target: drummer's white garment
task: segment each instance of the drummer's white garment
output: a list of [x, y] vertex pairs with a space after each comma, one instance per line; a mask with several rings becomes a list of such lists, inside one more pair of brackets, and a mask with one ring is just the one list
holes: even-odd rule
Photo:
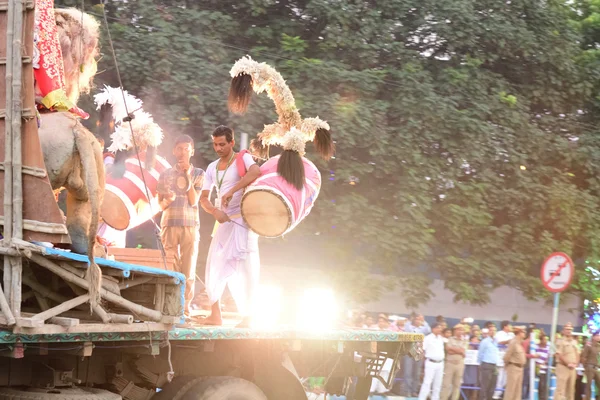
[[126, 239], [127, 231], [125, 230], [120, 231], [113, 228], [102, 222], [99, 226], [97, 235], [104, 239], [108, 242], [108, 247], [126, 248]]
[[[212, 305], [220, 299], [227, 284], [236, 303], [239, 312], [243, 315], [250, 315], [251, 302], [258, 284], [260, 269], [260, 262], [258, 248], [258, 236], [247, 228], [240, 214], [240, 205], [243, 191], [241, 190], [234, 194], [228, 206], [224, 211], [230, 216], [233, 222], [229, 222], [219, 225], [212, 239], [207, 260], [205, 282], [208, 297]], [[226, 172], [220, 190], [220, 194], [225, 194], [241, 179], [234, 160]], [[210, 190], [217, 185], [216, 172], [217, 160], [209, 165], [206, 172], [202, 190]], [[255, 164], [250, 154], [245, 154], [243, 159], [247, 169]], [[223, 175], [223, 171], [219, 171], [219, 180]]]

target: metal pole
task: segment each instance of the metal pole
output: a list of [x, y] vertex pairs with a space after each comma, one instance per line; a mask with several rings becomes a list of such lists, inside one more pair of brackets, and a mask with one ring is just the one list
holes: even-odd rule
[[550, 348], [548, 361], [547, 378], [547, 392], [549, 396], [550, 390], [550, 386], [552, 374], [551, 368], [553, 364], [554, 357], [556, 346], [555, 348], [555, 344], [557, 325], [559, 307], [560, 293], [554, 293], [554, 302], [552, 324], [551, 329]]
[[[529, 361], [529, 400], [535, 400], [534, 391], [535, 387], [536, 367], [536, 359], [532, 357]], [[533, 330], [530, 334], [530, 338], [529, 353], [532, 354], [533, 344], [534, 338], [534, 334]]]
[[240, 150], [248, 149], [249, 137], [248, 133], [241, 133], [240, 144]]

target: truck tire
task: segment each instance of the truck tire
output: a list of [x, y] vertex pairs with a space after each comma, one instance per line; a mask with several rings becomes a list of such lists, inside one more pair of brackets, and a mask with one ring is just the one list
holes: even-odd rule
[[0, 390], [0, 400], [122, 400], [121, 396], [105, 390], [93, 388], [78, 387], [74, 388], [40, 389], [33, 388], [17, 389], [3, 386]]
[[189, 375], [185, 376], [180, 376], [176, 377], [151, 399], [153, 400], [178, 400], [182, 398], [184, 394], [188, 391], [194, 386], [204, 379], [200, 377]]
[[266, 396], [256, 385], [249, 381], [240, 378], [230, 377], [208, 377], [203, 379], [190, 389], [181, 400], [267, 400]]

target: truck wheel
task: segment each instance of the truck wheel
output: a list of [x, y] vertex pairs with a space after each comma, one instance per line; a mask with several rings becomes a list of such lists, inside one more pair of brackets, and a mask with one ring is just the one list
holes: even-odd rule
[[203, 379], [190, 389], [185, 395], [182, 400], [267, 400], [265, 394], [253, 383], [240, 378], [230, 377], [208, 377]]
[[45, 389], [27, 388], [20, 390], [8, 387], [4, 387], [0, 389], [0, 400], [122, 400], [121, 396], [105, 390], [92, 388], [78, 387], [74, 388], [54, 389]]
[[174, 378], [173, 381], [166, 385], [164, 389], [157, 393], [151, 400], [178, 400], [194, 386], [204, 379], [196, 376], [188, 375], [186, 376], [179, 376]]

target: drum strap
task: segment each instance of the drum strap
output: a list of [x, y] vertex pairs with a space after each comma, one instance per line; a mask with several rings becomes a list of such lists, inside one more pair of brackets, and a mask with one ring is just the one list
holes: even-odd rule
[[245, 154], [249, 154], [251, 153], [247, 150], [245, 149], [240, 151], [240, 152], [236, 154], [236, 166], [240, 177], [244, 177], [247, 171], [246, 172], [246, 167], [244, 162], [243, 157]]

